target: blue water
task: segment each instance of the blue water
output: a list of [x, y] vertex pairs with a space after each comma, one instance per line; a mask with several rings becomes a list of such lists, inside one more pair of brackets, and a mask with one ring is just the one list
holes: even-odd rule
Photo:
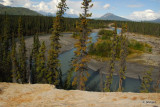
[[[71, 61], [74, 56], [74, 51], [77, 49], [73, 48], [75, 49], [72, 49], [60, 55], [59, 58], [61, 64], [61, 68], [63, 79], [64, 81], [67, 75], [67, 71], [70, 70], [71, 66], [70, 68]], [[95, 43], [97, 41], [97, 37], [98, 39], [97, 33], [92, 33], [91, 32], [90, 37], [92, 37], [92, 43]]]
[[[59, 56], [60, 63], [61, 63], [62, 77], [63, 83], [66, 79], [67, 75], [67, 73], [70, 68], [71, 61], [74, 56], [74, 51], [76, 50], [75, 48], [71, 50], [64, 53]], [[86, 83], [86, 90], [91, 91], [99, 91], [101, 90], [100, 85], [100, 76], [99, 72], [96, 72], [90, 69], [89, 68], [88, 73], [91, 75], [88, 77], [88, 81]], [[124, 88], [124, 92], [139, 92], [140, 82], [138, 79], [128, 78], [128, 76], [124, 82], [123, 86]], [[113, 76], [113, 78], [112, 91], [116, 91], [118, 89], [118, 85], [119, 77], [117, 76]], [[92, 43], [95, 43], [96, 42], [98, 37], [98, 33], [92, 33], [91, 32], [90, 37], [92, 37]], [[103, 86], [105, 83], [106, 75], [101, 76], [103, 77]], [[117, 29], [117, 32], [118, 34], [122, 31], [119, 29]]]

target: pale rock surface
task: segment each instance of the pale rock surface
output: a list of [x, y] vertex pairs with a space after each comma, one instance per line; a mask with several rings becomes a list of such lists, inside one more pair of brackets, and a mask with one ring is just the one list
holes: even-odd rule
[[[156, 107], [160, 106], [160, 93], [146, 93], [148, 94], [142, 93], [131, 93], [111, 92], [91, 92], [75, 90], [71, 90], [69, 91], [57, 89], [52, 85], [44, 84], [36, 84], [32, 85], [28, 84], [5, 83], [0, 83], [0, 107]], [[147, 104], [146, 101], [147, 101], [151, 102]]]

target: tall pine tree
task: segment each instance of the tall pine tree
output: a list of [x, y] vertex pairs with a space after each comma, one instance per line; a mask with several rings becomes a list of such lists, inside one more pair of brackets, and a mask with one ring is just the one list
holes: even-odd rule
[[19, 69], [17, 73], [18, 77], [17, 79], [18, 79], [20, 83], [26, 83], [27, 81], [27, 75], [26, 64], [27, 66], [26, 61], [26, 49], [25, 42], [23, 34], [22, 23], [22, 21], [21, 16], [18, 21], [18, 31], [19, 45], [19, 49], [18, 47], [19, 51], [19, 54], [18, 52], [19, 56], [18, 62], [19, 60], [18, 64], [19, 62]]
[[10, 50], [11, 41], [9, 37], [9, 24], [8, 17], [9, 16], [5, 15], [4, 23], [2, 24], [4, 24], [3, 35], [1, 38], [1, 51], [0, 49], [1, 55], [1, 61], [0, 61], [1, 63], [0, 68], [2, 75], [1, 74], [2, 78], [1, 77], [2, 81], [10, 82], [12, 78], [11, 79], [11, 75], [12, 75], [10, 71], [11, 71], [11, 65], [10, 67], [11, 63]]
[[51, 49], [49, 50], [48, 63], [47, 79], [50, 84], [59, 85], [60, 71], [61, 73], [60, 68], [60, 66], [58, 58], [60, 50], [59, 50], [61, 46], [60, 45], [59, 40], [60, 34], [63, 30], [63, 15], [67, 8], [68, 8], [66, 4], [66, 0], [60, 0], [60, 2], [59, 2], [57, 7], [58, 9], [57, 14], [56, 12], [56, 17], [53, 25], [53, 29], [51, 39], [50, 37], [51, 43], [50, 47]]
[[47, 77], [46, 79], [46, 72], [47, 74], [46, 70], [47, 72], [46, 65], [45, 53], [46, 49], [45, 43], [43, 40], [41, 47], [40, 47], [38, 56], [36, 62], [36, 70], [37, 74], [36, 72], [37, 76], [36, 74], [37, 82], [40, 83], [46, 83], [47, 79], [46, 81]]
[[89, 61], [87, 54], [88, 56], [87, 49], [87, 45], [89, 42], [88, 43], [89, 36], [88, 38], [89, 33], [88, 24], [88, 19], [86, 18], [91, 17], [92, 13], [88, 13], [89, 9], [93, 6], [93, 4], [89, 4], [93, 1], [91, 0], [83, 0], [82, 5], [83, 12], [84, 13], [80, 14], [80, 21], [79, 26], [78, 28], [80, 32], [80, 36], [79, 40], [75, 45], [76, 51], [74, 52], [76, 57], [73, 61], [74, 62], [72, 62], [75, 69], [74, 70], [76, 73], [76, 78], [75, 76], [73, 83], [72, 81], [72, 85], [76, 85], [77, 87], [77, 89], [81, 90], [85, 90], [85, 83], [87, 80], [88, 75], [89, 77], [87, 66], [88, 59]]
[[154, 87], [155, 92], [156, 92], [160, 91], [159, 84], [160, 86], [160, 61], [159, 63], [159, 72], [158, 77], [156, 81], [156, 83]]
[[11, 53], [12, 67], [12, 80], [15, 84], [17, 81], [17, 75], [18, 67], [17, 58], [16, 45], [14, 34], [12, 36], [12, 49]]
[[152, 77], [152, 69], [148, 70], [144, 73], [144, 74], [141, 85], [141, 89], [140, 92], [143, 93], [148, 93], [149, 92], [151, 88], [152, 79], [151, 75]]
[[3, 76], [2, 69], [2, 36], [0, 34], [0, 48], [1, 46], [0, 51], [0, 82], [2, 82], [2, 74]]
[[38, 55], [39, 53], [40, 43], [39, 38], [37, 33], [35, 36], [34, 34], [33, 41], [33, 47], [30, 59], [30, 64], [31, 74], [30, 72], [31, 83], [36, 83], [37, 78], [36, 80], [37, 77], [36, 75], [36, 71], [37, 63], [36, 65]]
[[127, 49], [128, 45], [127, 44], [127, 40], [126, 35], [123, 34], [126, 32], [127, 32], [127, 25], [125, 25], [127, 24], [123, 25], [121, 33], [120, 41], [121, 43], [120, 58], [120, 63], [119, 78], [119, 87], [118, 91], [122, 91], [122, 84], [123, 82], [126, 78], [125, 74], [126, 68], [126, 64], [127, 52], [128, 54]]
[[111, 90], [111, 86], [113, 79], [113, 72], [115, 71], [115, 67], [116, 53], [117, 38], [117, 25], [115, 22], [115, 28], [113, 40], [112, 44], [112, 48], [111, 55], [110, 64], [108, 72], [108, 76], [107, 74], [106, 79], [104, 91], [110, 92]]

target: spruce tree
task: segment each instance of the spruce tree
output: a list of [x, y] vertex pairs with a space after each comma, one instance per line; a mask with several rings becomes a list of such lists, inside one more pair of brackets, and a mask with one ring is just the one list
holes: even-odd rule
[[127, 32], [127, 25], [123, 25], [120, 38], [121, 45], [120, 56], [120, 63], [119, 78], [119, 87], [118, 91], [122, 91], [122, 84], [123, 82], [126, 78], [125, 73], [126, 69], [126, 65], [127, 51], [127, 46], [128, 48], [127, 44], [127, 40], [126, 35], [123, 34], [126, 32]]
[[73, 67], [68, 71], [66, 83], [65, 86], [66, 84], [65, 88], [67, 89], [71, 89], [72, 86], [71, 81], [73, 75], [73, 71], [74, 71]]
[[36, 67], [37, 58], [39, 53], [40, 43], [39, 38], [37, 33], [35, 36], [34, 34], [33, 40], [34, 44], [33, 42], [33, 47], [32, 52], [30, 58], [30, 62], [31, 76], [31, 83], [36, 83], [36, 69], [37, 65]]
[[9, 36], [9, 24], [8, 17], [9, 16], [5, 15], [4, 23], [2, 24], [4, 24], [3, 35], [1, 38], [1, 63], [0, 67], [1, 66], [0, 68], [2, 75], [1, 74], [2, 78], [1, 77], [2, 81], [7, 81], [5, 82], [9, 81], [7, 82], [11, 81], [12, 77], [11, 79], [11, 75], [12, 75], [10, 71], [11, 71], [11, 65], [10, 67], [11, 63], [10, 50], [10, 44], [11, 46], [10, 41], [11, 43]]
[[0, 34], [0, 48], [1, 46], [0, 51], [0, 81], [1, 83], [3, 79], [2, 78], [3, 74], [2, 69], [3, 65], [2, 67], [2, 52], [3, 54], [2, 45], [2, 36]]
[[144, 74], [141, 85], [141, 89], [140, 92], [143, 93], [148, 93], [151, 88], [152, 79], [151, 75], [152, 77], [152, 69], [148, 70], [144, 73]]
[[75, 44], [76, 51], [74, 52], [75, 54], [75, 58], [72, 63], [73, 63], [73, 67], [75, 68], [74, 70], [76, 73], [76, 75], [72, 83], [72, 85], [76, 85], [77, 87], [77, 89], [81, 90], [85, 90], [85, 82], [87, 81], [87, 77], [89, 76], [87, 67], [87, 63], [89, 59], [88, 58], [87, 47], [89, 36], [88, 38], [89, 33], [88, 24], [88, 19], [86, 18], [91, 17], [92, 13], [88, 13], [89, 9], [93, 6], [93, 4], [89, 4], [93, 1], [91, 0], [83, 0], [82, 5], [82, 7], [81, 8], [85, 11], [81, 14], [80, 15], [80, 21], [78, 29], [79, 29], [80, 35], [79, 41]]
[[159, 91], [160, 79], [160, 62], [159, 65], [159, 70], [158, 79], [157, 77], [156, 83], [154, 87], [155, 92], [158, 92]]
[[37, 80], [37, 82], [40, 83], [46, 83], [46, 72], [47, 74], [46, 70], [47, 72], [46, 65], [45, 53], [46, 49], [45, 43], [43, 40], [41, 47], [40, 47], [38, 56], [36, 62], [36, 67], [37, 65], [36, 70], [36, 72], [37, 76], [36, 74]]
[[66, 4], [66, 0], [61, 0], [58, 5], [58, 7], [57, 5], [58, 10], [56, 14], [56, 16], [53, 26], [52, 36], [50, 38], [51, 43], [49, 52], [48, 61], [48, 65], [47, 63], [48, 68], [47, 75], [47, 79], [49, 83], [50, 84], [59, 85], [60, 68], [60, 64], [58, 58], [60, 50], [59, 50], [61, 46], [60, 45], [59, 41], [60, 33], [64, 30], [62, 28], [64, 17], [63, 19], [63, 15], [66, 10], [67, 9], [68, 9], [67, 5]]
[[17, 77], [18, 81], [24, 83], [28, 82], [27, 81], [27, 78], [26, 73], [27, 75], [26, 66], [26, 49], [25, 42], [23, 34], [22, 23], [22, 21], [21, 16], [18, 21], [18, 31], [19, 45], [19, 49], [18, 47], [19, 51], [19, 54], [18, 52], [19, 56], [18, 62], [19, 60], [18, 64], [19, 62], [19, 68], [18, 66], [19, 69], [17, 73], [18, 76]]
[[111, 54], [110, 63], [109, 67], [108, 74], [106, 77], [106, 79], [104, 91], [109, 92], [111, 91], [111, 86], [113, 79], [113, 72], [115, 71], [115, 67], [116, 53], [117, 38], [117, 25], [115, 22], [115, 29], [112, 42], [112, 47]]
[[14, 34], [13, 33], [12, 40], [12, 49], [11, 53], [12, 67], [12, 80], [15, 84], [17, 81], [17, 73], [18, 69], [17, 56], [16, 57], [17, 53], [16, 50], [16, 46]]

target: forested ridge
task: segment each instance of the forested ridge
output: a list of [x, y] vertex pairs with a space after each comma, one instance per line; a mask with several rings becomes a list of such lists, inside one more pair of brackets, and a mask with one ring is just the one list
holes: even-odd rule
[[[149, 35], [160, 36], [160, 24], [158, 23], [144, 22], [135, 22], [129, 21], [131, 22], [127, 22], [128, 28], [128, 32], [139, 33], [140, 34]], [[126, 22], [119, 22], [121, 21], [117, 22], [118, 26], [119, 27], [123, 27], [121, 25]]]
[[[37, 32], [40, 33], [51, 33], [52, 29], [53, 19], [54, 21], [55, 17], [43, 16], [21, 16], [22, 18], [22, 28], [24, 29], [23, 34], [24, 36], [28, 36], [36, 34]], [[117, 21], [117, 26], [119, 27], [123, 27], [121, 26], [123, 23], [127, 23], [128, 27], [128, 32], [130, 32], [142, 34], [149, 35], [160, 36], [160, 24], [156, 23], [142, 22], [129, 22]], [[78, 18], [64, 18], [63, 29], [66, 33], [68, 31], [75, 32], [76, 30], [76, 22], [80, 21], [79, 20]], [[113, 23], [115, 21], [110, 21], [98, 20], [90, 19], [88, 23], [88, 27], [91, 29], [106, 28], [109, 23]], [[15, 34], [17, 33], [18, 21], [19, 15], [7, 15], [9, 23], [9, 27], [8, 31], [10, 35], [11, 34], [14, 32]], [[0, 15], [0, 35], [4, 34], [3, 33], [3, 29], [2, 29], [4, 26], [5, 15]]]
[[[53, 21], [55, 18], [56, 17], [42, 16], [27, 16], [11, 15], [7, 15], [9, 23], [9, 27], [8, 31], [11, 35], [12, 32], [17, 33], [18, 22], [18, 18], [21, 17], [22, 19], [22, 27], [24, 31], [23, 30], [23, 35], [26, 36], [28, 36], [36, 34], [37, 32], [40, 33], [51, 33], [52, 29]], [[64, 18], [63, 25], [63, 31], [68, 32], [66, 31], [70, 31], [72, 32], [76, 31], [76, 22], [80, 21], [79, 20], [78, 18]], [[90, 20], [89, 23], [88, 22], [90, 28], [103, 28], [107, 26], [109, 22], [110, 23], [112, 22], [108, 21], [104, 21]], [[0, 15], [0, 28], [4, 28], [5, 15]], [[3, 29], [0, 30], [0, 35], [4, 34], [3, 33]]]

